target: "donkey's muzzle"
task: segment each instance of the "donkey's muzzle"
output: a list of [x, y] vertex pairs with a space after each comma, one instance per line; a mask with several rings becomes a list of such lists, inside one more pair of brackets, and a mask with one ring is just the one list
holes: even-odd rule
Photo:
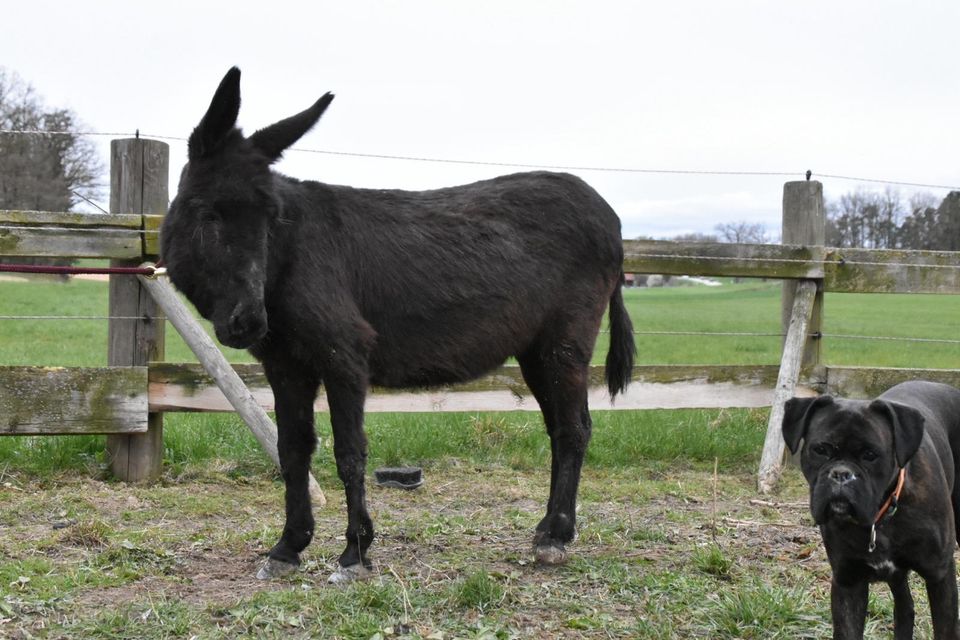
[[239, 349], [249, 348], [265, 336], [268, 329], [267, 318], [262, 308], [239, 304], [234, 309], [225, 323], [215, 323], [215, 329], [218, 340], [226, 346]]

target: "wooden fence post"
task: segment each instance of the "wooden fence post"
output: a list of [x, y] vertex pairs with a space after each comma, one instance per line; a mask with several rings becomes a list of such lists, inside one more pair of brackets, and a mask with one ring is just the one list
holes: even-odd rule
[[[150, 360], [162, 360], [164, 355], [164, 323], [156, 303], [135, 277], [121, 275], [110, 277], [109, 294], [109, 314], [112, 318], [109, 323], [108, 364], [112, 366], [146, 366]], [[111, 188], [110, 213], [165, 214], [168, 202], [169, 146], [159, 141], [136, 138], [111, 141]], [[112, 473], [121, 480], [132, 482], [153, 481], [161, 472], [163, 446], [162, 441], [163, 413], [149, 413], [147, 433], [127, 435], [108, 435], [107, 452]], [[111, 261], [115, 266], [138, 266], [143, 258], [130, 261]]]
[[[785, 335], [779, 375], [773, 398], [758, 476], [758, 489], [765, 494], [774, 488], [783, 468], [785, 445], [781, 430], [785, 402], [794, 395], [798, 379], [819, 365], [821, 327], [823, 304], [823, 281], [819, 280], [785, 280], [783, 284], [781, 316], [783, 330]], [[782, 243], [786, 245], [823, 246], [825, 241], [825, 222], [821, 183], [814, 181], [789, 182], [784, 185], [782, 231]]]
[[[823, 247], [825, 243], [825, 215], [821, 182], [816, 181], [793, 181], [784, 184], [782, 219], [782, 244]], [[823, 288], [821, 280], [818, 285], [811, 316], [808, 326], [808, 336], [804, 343], [801, 371], [805, 374], [813, 370], [820, 362], [820, 351], [821, 341], [819, 337], [822, 325], [823, 303]], [[784, 280], [782, 287], [781, 312], [782, 329], [785, 335], [789, 328], [795, 295], [799, 280]]]

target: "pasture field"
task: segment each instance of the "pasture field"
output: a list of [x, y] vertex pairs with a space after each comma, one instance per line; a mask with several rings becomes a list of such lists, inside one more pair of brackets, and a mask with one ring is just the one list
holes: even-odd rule
[[[829, 636], [829, 569], [806, 508], [806, 488], [797, 470], [789, 469], [776, 496], [756, 495], [755, 472], [766, 423], [766, 410], [613, 412], [594, 407], [594, 435], [585, 466], [579, 505], [579, 535], [568, 566], [546, 569], [531, 564], [530, 540], [548, 494], [549, 443], [537, 413], [369, 415], [370, 467], [405, 464], [423, 465], [427, 483], [412, 493], [369, 485], [368, 496], [377, 531], [373, 552], [377, 578], [338, 589], [324, 583], [343, 545], [344, 499], [334, 471], [328, 417], [318, 416], [319, 449], [313, 469], [330, 502], [316, 513], [316, 536], [299, 574], [266, 585], [251, 578], [282, 527], [282, 483], [236, 415], [168, 414], [165, 420], [165, 472], [161, 482], [149, 487], [128, 486], [105, 478], [100, 437], [0, 438], [0, 638], [582, 638], [820, 638]], [[780, 283], [753, 282], [722, 287], [627, 291], [627, 300], [637, 331], [778, 332]], [[954, 338], [960, 307], [957, 296], [859, 296], [827, 294], [826, 333]], [[100, 365], [105, 363], [106, 325], [101, 321], [0, 320], [0, 364]], [[640, 363], [776, 363], [779, 337], [637, 336]], [[106, 315], [106, 288], [103, 282], [0, 282], [0, 315]], [[828, 364], [958, 367], [958, 346], [839, 340], [824, 345]], [[868, 638], [892, 635], [892, 604], [886, 592], [876, 588], [871, 598]], [[930, 638], [928, 611], [922, 587], [914, 580], [920, 638]], [[191, 360], [185, 346], [168, 330], [167, 360]], [[249, 360], [245, 353], [230, 352], [231, 360]]]
[[[780, 337], [776, 335], [742, 336], [647, 335], [643, 332], [686, 332], [779, 334], [780, 282], [756, 280], [716, 287], [689, 286], [670, 288], [625, 290], [625, 300], [637, 334], [638, 362], [642, 364], [776, 364], [779, 360]], [[824, 334], [941, 339], [956, 339], [960, 315], [960, 296], [939, 295], [827, 294], [824, 304]], [[106, 322], [101, 320], [0, 320], [0, 365], [100, 366], [106, 363]], [[0, 316], [107, 316], [107, 289], [103, 282], [76, 280], [65, 283], [39, 279], [28, 283], [0, 281]], [[823, 359], [826, 364], [903, 367], [955, 368], [960, 366], [960, 345], [832, 338], [823, 341]], [[195, 361], [192, 354], [172, 329], [167, 329], [166, 354], [167, 361]], [[607, 334], [601, 333], [593, 360], [601, 364], [606, 354]], [[247, 352], [223, 348], [230, 361], [252, 362]]]

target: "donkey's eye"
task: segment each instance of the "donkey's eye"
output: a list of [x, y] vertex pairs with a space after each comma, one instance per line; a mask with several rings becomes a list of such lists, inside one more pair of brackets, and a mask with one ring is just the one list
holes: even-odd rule
[[218, 216], [224, 219], [229, 219], [235, 216], [249, 205], [243, 200], [239, 199], [222, 199], [214, 202], [212, 208]]
[[223, 218], [222, 214], [217, 208], [207, 208], [202, 211], [200, 218], [201, 222], [206, 225], [213, 224], [218, 224], [222, 222]]

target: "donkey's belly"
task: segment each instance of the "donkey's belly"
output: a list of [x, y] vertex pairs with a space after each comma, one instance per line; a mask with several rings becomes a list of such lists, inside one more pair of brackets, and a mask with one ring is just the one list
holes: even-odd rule
[[519, 354], [530, 341], [524, 336], [499, 336], [495, 338], [471, 332], [461, 335], [462, 340], [445, 340], [443, 336], [436, 335], [422, 339], [394, 341], [379, 339], [369, 361], [371, 382], [379, 386], [398, 388], [410, 388], [436, 386], [468, 381], [484, 375], [502, 364], [510, 357]]
[[372, 357], [370, 369], [370, 380], [373, 385], [395, 388], [412, 388], [438, 386], [468, 381], [479, 377], [501, 365], [511, 354], [500, 354], [493, 352], [466, 354], [457, 358], [445, 358], [424, 359], [416, 357], [412, 358], [394, 358], [382, 355]]
[[546, 298], [542, 289], [534, 282], [503, 278], [495, 295], [479, 295], [450, 302], [437, 301], [430, 305], [423, 305], [414, 313], [402, 309], [403, 305], [397, 304], [400, 309], [382, 307], [364, 318], [377, 334], [369, 362], [373, 384], [391, 387], [418, 387], [448, 384], [472, 380], [499, 366], [508, 358], [523, 353], [541, 332], [555, 302]]

